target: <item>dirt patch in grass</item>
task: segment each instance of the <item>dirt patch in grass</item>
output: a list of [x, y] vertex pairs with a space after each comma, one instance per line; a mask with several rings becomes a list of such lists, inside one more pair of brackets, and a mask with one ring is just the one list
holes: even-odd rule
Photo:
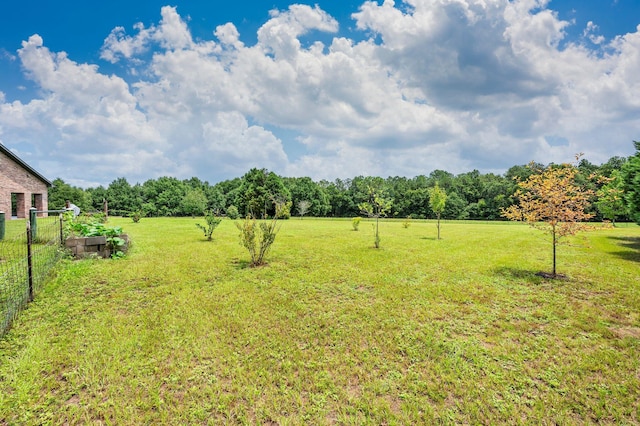
[[618, 328], [610, 328], [610, 329], [617, 337], [621, 338], [625, 338], [629, 337], [637, 339], [640, 339], [640, 327], [622, 327]]
[[536, 273], [536, 275], [545, 279], [565, 280], [569, 280], [567, 276], [563, 274], [555, 274], [541, 271], [541, 272]]

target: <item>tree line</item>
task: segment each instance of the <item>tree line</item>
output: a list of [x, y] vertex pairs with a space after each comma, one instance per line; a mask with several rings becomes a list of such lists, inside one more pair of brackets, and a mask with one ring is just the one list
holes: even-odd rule
[[[430, 195], [436, 186], [446, 193], [446, 204], [439, 217], [444, 219], [503, 220], [502, 211], [514, 203], [519, 181], [524, 181], [532, 174], [554, 165], [533, 164], [512, 166], [504, 174], [482, 173], [476, 170], [456, 175], [440, 169], [410, 178], [397, 176], [387, 177], [357, 176], [353, 178], [315, 181], [308, 177], [283, 177], [265, 169], [253, 168], [241, 177], [211, 184], [196, 177], [184, 180], [166, 176], [131, 185], [124, 177], [117, 178], [107, 186], [84, 189], [67, 184], [61, 179], [55, 179], [49, 191], [49, 205], [51, 209], [64, 208], [65, 200], [70, 199], [84, 211], [102, 211], [105, 199], [111, 214], [131, 215], [135, 212], [144, 216], [199, 216], [209, 211], [234, 217], [272, 217], [275, 213], [276, 205], [282, 206], [281, 217], [298, 216], [331, 217], [354, 217], [362, 214], [360, 206], [369, 199], [369, 187], [382, 187], [391, 203], [387, 217], [424, 219], [437, 217], [430, 204]], [[578, 185], [594, 194], [588, 213], [593, 214], [593, 220], [640, 221], [640, 142], [634, 142], [637, 153], [627, 158], [614, 156], [600, 166], [583, 159], [577, 163], [575, 180]]]

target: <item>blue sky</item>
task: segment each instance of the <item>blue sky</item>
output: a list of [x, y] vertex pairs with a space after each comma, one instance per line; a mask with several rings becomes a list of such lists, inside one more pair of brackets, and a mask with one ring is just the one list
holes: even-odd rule
[[50, 179], [57, 177], [80, 186], [106, 185], [120, 175], [133, 183], [165, 175], [187, 178], [194, 176], [213, 182], [243, 175], [250, 167], [265, 167], [280, 174], [330, 180], [361, 175], [400, 175], [409, 177], [441, 169], [456, 173], [473, 170], [501, 173], [514, 164], [569, 161], [580, 151], [593, 163], [634, 153], [632, 141], [640, 138], [640, 2], [633, 0], [580, 1], [576, 0], [449, 0], [293, 2], [279, 1], [198, 2], [127, 1], [104, 2], [68, 1], [1, 2], [0, 7], [0, 141]]

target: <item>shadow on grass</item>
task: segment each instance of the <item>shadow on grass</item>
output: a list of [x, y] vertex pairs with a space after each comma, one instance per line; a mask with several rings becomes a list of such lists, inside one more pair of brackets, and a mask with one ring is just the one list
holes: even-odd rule
[[626, 250], [622, 251], [612, 252], [612, 254], [623, 259], [636, 262], [640, 262], [640, 237], [623, 237], [611, 236], [610, 239], [616, 241], [617, 245], [625, 248]]
[[241, 260], [236, 258], [231, 261], [235, 268], [235, 269], [239, 270], [246, 269], [258, 269], [262, 268], [267, 267], [269, 266], [269, 262], [265, 262], [259, 265], [254, 265], [248, 260]]
[[523, 280], [538, 284], [544, 281], [564, 281], [568, 280], [568, 277], [562, 274], [558, 274], [554, 276], [550, 273], [538, 271], [527, 270], [508, 267], [500, 267], [493, 270], [496, 274], [505, 278], [513, 280]]

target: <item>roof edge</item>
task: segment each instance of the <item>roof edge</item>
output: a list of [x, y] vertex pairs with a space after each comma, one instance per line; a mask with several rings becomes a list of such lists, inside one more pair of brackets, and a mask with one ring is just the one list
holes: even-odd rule
[[50, 181], [37, 171], [25, 162], [12, 152], [5, 146], [0, 142], [0, 152], [1, 152], [17, 163], [36, 177], [50, 187], [53, 186], [52, 182]]

